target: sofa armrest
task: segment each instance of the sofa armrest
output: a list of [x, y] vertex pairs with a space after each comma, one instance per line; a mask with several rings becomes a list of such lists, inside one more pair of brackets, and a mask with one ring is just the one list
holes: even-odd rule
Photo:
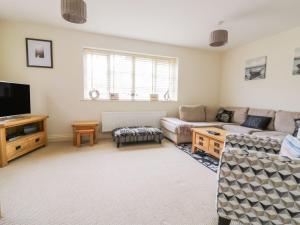
[[275, 138], [257, 137], [253, 135], [239, 134], [229, 134], [231, 135], [227, 135], [225, 143], [225, 152], [227, 149], [236, 148], [248, 151], [256, 151], [275, 154], [278, 154], [281, 148], [282, 140], [277, 139]]
[[300, 224], [300, 159], [291, 159], [274, 154], [270, 154], [262, 152], [244, 150], [231, 148], [224, 152], [220, 163], [217, 202], [217, 209], [219, 216], [225, 218], [242, 222], [244, 224], [263, 224], [268, 222], [273, 224]]

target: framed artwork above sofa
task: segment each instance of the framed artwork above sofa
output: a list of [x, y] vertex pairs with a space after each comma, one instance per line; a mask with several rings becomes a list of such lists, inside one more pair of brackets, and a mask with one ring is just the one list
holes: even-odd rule
[[294, 61], [293, 68], [293, 75], [300, 75], [300, 48], [296, 48], [295, 51]]
[[245, 76], [245, 80], [252, 80], [265, 79], [266, 77], [266, 70], [267, 56], [262, 56], [264, 57], [253, 58], [255, 59], [250, 59], [246, 61]]

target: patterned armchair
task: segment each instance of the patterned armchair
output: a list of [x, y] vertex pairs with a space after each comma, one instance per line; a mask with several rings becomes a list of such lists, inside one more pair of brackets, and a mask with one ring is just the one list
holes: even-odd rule
[[300, 225], [300, 159], [289, 159], [278, 155], [281, 147], [281, 142], [275, 139], [267, 138], [260, 138], [248, 135], [228, 135], [226, 139], [225, 149], [220, 163], [218, 187], [217, 202], [217, 210], [219, 217], [219, 225], [229, 225], [231, 221], [237, 221], [242, 224], [261, 225]]

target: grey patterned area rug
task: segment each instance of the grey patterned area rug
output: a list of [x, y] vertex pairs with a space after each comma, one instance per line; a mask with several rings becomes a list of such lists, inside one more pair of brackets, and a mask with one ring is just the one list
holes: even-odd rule
[[197, 151], [196, 153], [192, 153], [192, 148], [191, 144], [180, 144], [182, 145], [177, 145], [177, 148], [188, 154], [193, 158], [195, 159], [200, 163], [211, 170], [216, 173], [218, 169], [219, 161], [219, 160], [213, 157], [212, 157], [201, 151]]

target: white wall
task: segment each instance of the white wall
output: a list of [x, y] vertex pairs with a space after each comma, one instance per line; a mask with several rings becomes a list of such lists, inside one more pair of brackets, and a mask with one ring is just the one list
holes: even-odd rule
[[[0, 80], [23, 83], [29, 83], [31, 87], [32, 114], [47, 114], [50, 116], [49, 123], [49, 135], [50, 139], [62, 139], [71, 136], [71, 122], [75, 120], [83, 120], [100, 119], [101, 111], [125, 111], [166, 110], [169, 115], [176, 115], [179, 104], [201, 104], [214, 106], [218, 104], [219, 98], [220, 72], [220, 56], [218, 53], [141, 41], [87, 33], [35, 24], [14, 22], [0, 21]], [[108, 102], [82, 101], [83, 91], [83, 76], [82, 49], [85, 47], [91, 47], [130, 51], [175, 57], [179, 57], [179, 79], [178, 102]], [[32, 68], [26, 67], [26, 57], [25, 38], [27, 37], [53, 40], [54, 50], [54, 69], [50, 69]]]
[[[231, 50], [223, 54], [222, 59], [222, 77], [220, 99], [220, 105], [246, 106], [264, 108], [289, 110], [296, 111], [300, 111], [300, 106], [299, 102], [300, 94], [300, 76], [293, 76], [292, 74], [294, 53], [295, 48], [300, 47], [300, 28], [297, 28], [269, 37], [257, 41]], [[253, 58], [259, 57], [262, 56], [267, 56], [267, 64], [266, 79], [260, 80], [245, 81], [244, 77], [245, 71], [245, 60]]]

